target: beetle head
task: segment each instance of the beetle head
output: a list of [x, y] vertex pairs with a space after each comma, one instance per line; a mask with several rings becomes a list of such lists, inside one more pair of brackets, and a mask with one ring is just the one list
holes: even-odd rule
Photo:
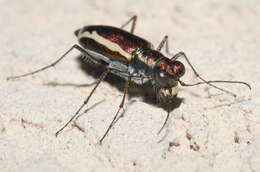
[[160, 100], [164, 100], [169, 101], [167, 100], [171, 99], [176, 96], [178, 91], [177, 88], [178, 84], [178, 80], [185, 74], [185, 69], [184, 65], [180, 62], [175, 60], [176, 61], [171, 61], [171, 60], [165, 57], [161, 57], [163, 58], [158, 59], [153, 68], [154, 82], [155, 87], [159, 88], [157, 92]]
[[183, 64], [181, 62], [174, 60], [172, 60], [166, 57], [158, 51], [152, 50], [148, 50], [142, 51], [138, 49], [135, 52], [136, 57], [140, 59], [147, 64], [147, 65], [152, 67], [152, 83], [156, 90], [159, 99], [164, 100], [170, 99], [175, 96], [177, 95], [177, 87], [179, 79], [179, 78], [183, 76], [185, 72], [185, 68]]
[[170, 60], [166, 58], [161, 58], [163, 59], [159, 59], [159, 61], [155, 64], [153, 68], [154, 76], [155, 81], [158, 86], [163, 87], [170, 87], [176, 83], [179, 79], [179, 78], [183, 76], [185, 72], [185, 68], [183, 64], [181, 62], [177, 61], [170, 61]]

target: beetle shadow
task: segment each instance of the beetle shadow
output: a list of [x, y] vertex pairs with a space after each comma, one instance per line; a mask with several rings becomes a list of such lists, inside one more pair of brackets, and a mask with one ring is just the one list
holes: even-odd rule
[[[172, 111], [180, 106], [184, 99], [183, 98], [175, 97], [171, 104], [170, 105], [168, 104], [158, 103], [155, 92], [150, 83], [146, 83], [142, 85], [138, 85], [132, 82], [131, 81], [128, 91], [129, 100], [130, 99], [134, 97], [141, 97], [144, 102], [152, 105], [155, 106], [162, 108], [167, 111]], [[105, 69], [105, 67], [101, 66], [94, 66], [90, 64], [83, 62], [81, 56], [78, 56], [77, 60], [79, 65], [79, 68], [87, 75], [89, 75], [98, 80]], [[112, 86], [116, 88], [121, 92], [123, 93], [125, 84], [126, 81], [118, 76], [111, 73], [109, 73], [106, 78], [101, 82], [106, 82], [108, 83]]]
[[[131, 82], [128, 91], [128, 95], [129, 99], [133, 98], [134, 97], [141, 97], [144, 102], [163, 109], [166, 111], [170, 111], [170, 112], [179, 107], [184, 100], [184, 98], [175, 97], [173, 101], [169, 104], [170, 103], [166, 103], [158, 102], [156, 96], [155, 92], [151, 84], [152, 83], [146, 83], [142, 85], [138, 85], [133, 82]], [[58, 86], [67, 87], [94, 87], [97, 83], [98, 80], [106, 68], [104, 67], [106, 66], [96, 66], [92, 64], [87, 63], [82, 60], [82, 55], [78, 55], [76, 59], [78, 63], [78, 67], [87, 75], [89, 76], [89, 75], [96, 79], [96, 81], [91, 83], [80, 84], [70, 83], [64, 83], [50, 82], [43, 84], [45, 85], [54, 87]], [[118, 89], [123, 95], [124, 91], [125, 83], [126, 81], [118, 76], [111, 73], [110, 72], [102, 82], [106, 82], [110, 84], [112, 86]]]

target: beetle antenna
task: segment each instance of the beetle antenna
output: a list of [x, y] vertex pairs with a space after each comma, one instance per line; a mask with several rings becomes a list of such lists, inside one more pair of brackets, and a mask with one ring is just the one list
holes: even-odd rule
[[206, 81], [206, 80], [202, 82], [198, 82], [193, 84], [189, 84], [182, 82], [184, 81], [178, 80], [181, 85], [184, 86], [194, 86], [203, 84], [207, 84], [217, 89], [232, 95], [235, 97], [236, 97], [236, 94], [233, 93], [229, 91], [216, 86], [210, 83], [224, 83], [241, 84], [246, 85], [251, 91], [251, 87], [248, 83], [240, 81], [228, 81], [220, 80]]
[[180, 57], [184, 57], [186, 61], [193, 71], [196, 76], [197, 77], [203, 82], [199, 82], [194, 84], [187, 84], [179, 80], [180, 84], [183, 86], [192, 86], [201, 84], [205, 84], [210, 85], [210, 86], [222, 91], [235, 97], [236, 97], [236, 94], [233, 93], [229, 91], [214, 85], [214, 84], [211, 83], [221, 83], [219, 82], [226, 83], [236, 83], [243, 84], [249, 87], [250, 91], [251, 89], [251, 87], [248, 83], [240, 81], [223, 81], [219, 80], [213, 81], [208, 81], [201, 77], [197, 72], [193, 66], [184, 52], [180, 52], [178, 53], [171, 58], [172, 61], [174, 61], [178, 58]]
[[251, 87], [248, 83], [241, 81], [229, 81], [219, 80], [215, 80], [203, 82], [199, 82], [192, 84], [188, 84], [183, 82], [179, 80], [180, 84], [183, 86], [192, 86], [204, 84], [211, 83], [230, 83], [234, 84], [234, 83], [238, 84], [242, 84], [246, 86], [251, 90], [252, 89]]

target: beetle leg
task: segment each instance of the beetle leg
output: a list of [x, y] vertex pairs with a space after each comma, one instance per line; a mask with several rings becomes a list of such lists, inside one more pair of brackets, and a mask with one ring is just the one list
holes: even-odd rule
[[112, 69], [108, 69], [104, 71], [98, 81], [95, 86], [90, 93], [83, 103], [73, 116], [69, 119], [71, 120], [68, 120], [66, 124], [55, 133], [56, 137], [57, 137], [62, 130], [67, 127], [69, 123], [73, 121], [78, 115], [82, 108], [86, 105], [96, 89], [98, 87], [102, 80], [104, 80], [104, 79], [111, 70]]
[[78, 50], [85, 55], [87, 55], [91, 57], [92, 57], [88, 52], [83, 49], [83, 48], [76, 44], [74, 44], [69, 50], [65, 52], [62, 56], [52, 63], [39, 69], [32, 72], [27, 73], [25, 74], [14, 76], [7, 77], [7, 80], [10, 80], [24, 77], [28, 76], [33, 75], [40, 72], [48, 69], [49, 68], [56, 66], [56, 64], [57, 64], [70, 52], [74, 49], [77, 49]]
[[121, 102], [119, 106], [119, 108], [117, 112], [109, 126], [102, 138], [101, 138], [99, 142], [100, 144], [101, 145], [104, 139], [107, 135], [108, 133], [111, 129], [117, 120], [120, 110], [123, 108], [126, 96], [128, 92], [128, 90], [131, 80], [131, 76], [129, 75], [128, 79], [125, 84], [124, 89], [124, 94]]
[[161, 50], [165, 45], [165, 50], [167, 54], [172, 56], [173, 54], [169, 52], [169, 44], [168, 35], [165, 35], [163, 39], [158, 46], [156, 50], [158, 51], [162, 51]]
[[125, 23], [120, 27], [122, 29], [126, 26], [131, 22], [132, 22], [130, 33], [132, 33], [133, 35], [136, 26], [137, 16], [135, 15], [132, 17]]
[[[160, 130], [158, 132], [157, 134], [160, 134], [163, 129], [167, 123], [168, 120], [170, 115], [170, 110], [168, 106], [168, 109], [167, 109], [167, 115], [166, 118]], [[168, 105], [169, 106], [169, 105]]]

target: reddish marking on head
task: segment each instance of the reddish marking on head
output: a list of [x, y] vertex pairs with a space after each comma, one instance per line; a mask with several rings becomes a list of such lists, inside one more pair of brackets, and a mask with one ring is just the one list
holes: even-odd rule
[[172, 67], [172, 71], [175, 73], [177, 73], [182, 70], [182, 66], [178, 65], [175, 65]]
[[180, 62], [179, 61], [175, 61], [173, 65], [172, 64], [171, 69], [172, 73], [178, 77], [180, 77], [184, 75], [185, 71], [184, 65]]
[[154, 59], [155, 58], [149, 57], [148, 56], [146, 61], [148, 65], [149, 64], [153, 63]]
[[165, 71], [168, 67], [167, 63], [166, 62], [162, 60], [163, 61], [161, 61], [157, 64], [159, 65], [161, 70]]
[[171, 67], [168, 67], [166, 72], [170, 75], [175, 75], [175, 74]]

